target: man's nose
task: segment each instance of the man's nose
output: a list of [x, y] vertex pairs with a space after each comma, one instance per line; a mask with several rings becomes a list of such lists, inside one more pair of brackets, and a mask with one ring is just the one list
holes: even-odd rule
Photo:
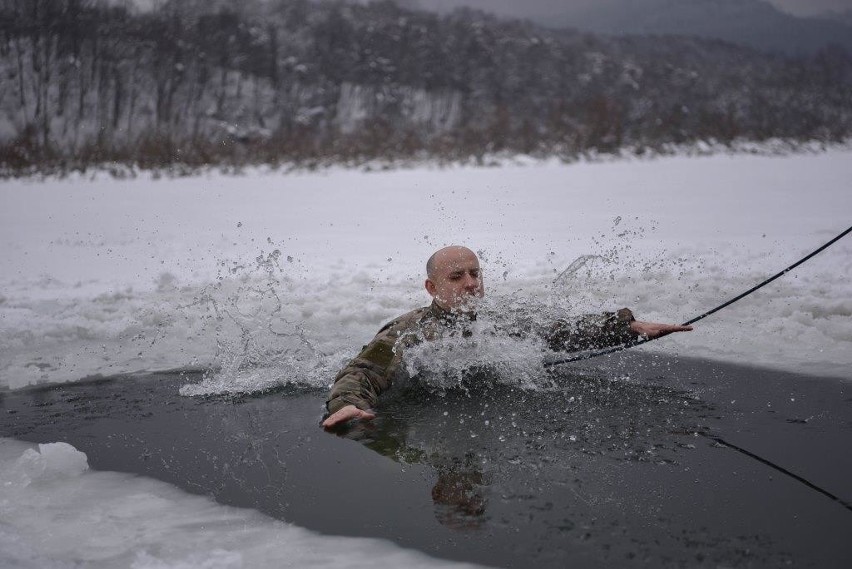
[[472, 289], [477, 288], [479, 284], [479, 280], [472, 275], [468, 274], [465, 277], [465, 282], [464, 284], [465, 288]]

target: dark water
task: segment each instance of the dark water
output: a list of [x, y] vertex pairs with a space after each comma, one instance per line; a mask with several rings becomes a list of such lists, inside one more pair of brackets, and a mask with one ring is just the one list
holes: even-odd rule
[[382, 537], [436, 556], [504, 567], [631, 567], [852, 567], [852, 509], [774, 468], [707, 437], [716, 436], [784, 468], [846, 502], [852, 501], [852, 399], [848, 382], [690, 360], [624, 354], [587, 369], [567, 366], [552, 378], [553, 388], [531, 391], [478, 382], [439, 395], [417, 385], [384, 401], [379, 420], [329, 434], [318, 427], [325, 393], [292, 388], [253, 396], [192, 398], [178, 396], [179, 386], [201, 379], [197, 374], [166, 374], [112, 378], [0, 394], [0, 434], [31, 442], [66, 441], [87, 454], [92, 468], [141, 473], [231, 505], [255, 508], [269, 515], [328, 534]]

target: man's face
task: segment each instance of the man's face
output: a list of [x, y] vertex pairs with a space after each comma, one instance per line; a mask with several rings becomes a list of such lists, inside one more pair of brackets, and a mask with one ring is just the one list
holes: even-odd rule
[[474, 253], [468, 249], [461, 247], [451, 247], [439, 251], [436, 255], [432, 274], [426, 281], [426, 288], [429, 293], [442, 308], [453, 311], [459, 310], [463, 311], [470, 308], [470, 300], [483, 297], [484, 293], [483, 282], [478, 259]]

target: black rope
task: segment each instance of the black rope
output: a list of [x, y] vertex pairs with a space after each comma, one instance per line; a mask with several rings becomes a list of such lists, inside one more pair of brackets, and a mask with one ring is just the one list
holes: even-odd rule
[[[820, 247], [778, 273], [739, 295], [712, 309], [682, 324], [684, 326], [690, 325], [736, 302], [749, 295], [799, 266], [852, 232], [852, 227], [850, 227]], [[643, 338], [635, 341], [604, 349], [585, 353], [570, 357], [544, 363], [544, 368], [568, 363], [585, 360], [617, 352], [649, 342], [653, 338]]]
[[848, 510], [852, 511], [852, 504], [827, 491], [804, 478], [768, 460], [745, 449], [729, 442], [717, 436], [699, 432], [698, 434], [715, 442], [721, 445], [729, 448], [758, 461], [796, 480], [810, 488], [822, 494], [836, 502]]

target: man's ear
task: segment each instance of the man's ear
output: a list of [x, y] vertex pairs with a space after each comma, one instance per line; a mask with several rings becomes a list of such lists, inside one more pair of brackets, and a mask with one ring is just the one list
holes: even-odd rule
[[436, 287], [434, 282], [429, 279], [426, 279], [425, 283], [425, 287], [430, 296], [434, 297], [436, 293]]

